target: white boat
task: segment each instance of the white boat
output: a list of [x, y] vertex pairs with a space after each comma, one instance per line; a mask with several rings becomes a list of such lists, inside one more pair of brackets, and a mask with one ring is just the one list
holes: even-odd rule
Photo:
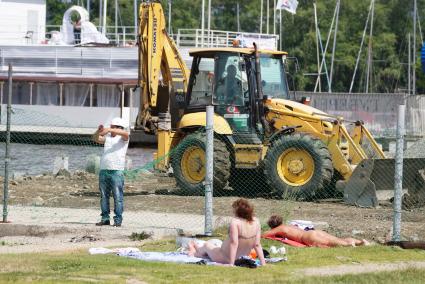
[[[120, 116], [128, 121], [133, 131], [140, 101], [139, 96], [133, 91], [137, 84], [138, 72], [138, 59], [137, 48], [134, 44], [134, 27], [107, 27], [104, 32], [111, 45], [101, 45], [84, 42], [83, 38], [100, 38], [96, 36], [82, 36], [81, 40], [84, 45], [75, 45], [69, 44], [69, 9], [65, 14], [62, 27], [45, 26], [30, 29], [38, 32], [32, 34], [31, 40], [25, 37], [28, 33], [23, 30], [14, 30], [15, 39], [8, 33], [0, 31], [0, 132], [5, 130], [8, 90], [8, 64], [12, 64], [13, 71], [12, 106], [14, 113], [12, 117], [12, 132], [21, 133], [35, 133], [40, 136], [51, 133], [66, 135], [70, 134], [87, 135], [93, 133], [99, 124], [108, 125], [113, 117]], [[191, 67], [191, 59], [188, 54], [189, 49], [195, 47], [230, 47], [235, 39], [260, 42], [265, 48], [276, 48], [278, 36], [274, 35], [195, 29], [180, 29], [173, 37], [187, 65]], [[59, 37], [67, 39], [59, 45], [53, 45], [52, 41], [57, 43], [57, 30], [67, 33]], [[131, 140], [154, 141], [151, 138], [134, 134]], [[71, 7], [71, 10], [79, 12], [82, 18], [86, 17], [80, 8]], [[213, 65], [205, 64], [200, 68], [211, 69]], [[29, 2], [24, 0], [16, 2]], [[40, 0], [41, 6], [44, 1]], [[93, 32], [92, 26], [89, 31]]]

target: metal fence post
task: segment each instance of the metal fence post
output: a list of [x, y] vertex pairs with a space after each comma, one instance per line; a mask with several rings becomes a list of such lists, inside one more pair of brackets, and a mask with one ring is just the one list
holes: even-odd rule
[[213, 127], [214, 107], [212, 106], [207, 106], [206, 109], [206, 165], [205, 188], [205, 235], [211, 236], [213, 232], [213, 182], [213, 149], [214, 131]]
[[401, 241], [401, 219], [402, 201], [403, 179], [403, 152], [404, 144], [405, 122], [405, 105], [399, 105], [398, 112], [397, 135], [396, 146], [395, 169], [394, 207], [393, 228], [393, 241]]
[[13, 65], [9, 64], [8, 81], [8, 94], [7, 115], [6, 138], [5, 161], [5, 170], [4, 183], [3, 206], [3, 222], [6, 223], [8, 215], [8, 199], [9, 191], [8, 193], [9, 179], [9, 173], [10, 151], [10, 132], [11, 114], [12, 92], [12, 66]]

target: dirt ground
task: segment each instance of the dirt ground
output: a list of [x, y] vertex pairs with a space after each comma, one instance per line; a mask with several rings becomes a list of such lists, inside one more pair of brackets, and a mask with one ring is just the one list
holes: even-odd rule
[[[391, 235], [392, 222], [393, 216], [392, 205], [389, 201], [381, 203], [380, 208], [372, 209], [360, 208], [344, 205], [340, 200], [325, 200], [318, 202], [297, 202], [263, 198], [252, 198], [257, 215], [263, 222], [272, 213], [282, 214], [289, 219], [311, 220], [319, 224], [319, 227], [332, 234], [343, 237], [365, 238], [373, 241], [382, 242]], [[50, 175], [28, 176], [17, 178], [10, 182], [10, 205], [99, 209], [98, 179], [96, 175], [83, 172], [76, 172], [70, 176], [62, 176], [54, 177]], [[166, 176], [158, 176], [148, 172], [144, 172], [136, 179], [127, 177], [125, 192], [125, 209], [131, 211], [148, 211], [162, 213], [203, 214], [204, 198], [200, 196], [184, 196], [178, 193], [174, 179]], [[413, 210], [402, 212], [402, 235], [405, 240], [422, 240], [425, 235], [425, 208], [418, 208]], [[214, 197], [214, 215], [219, 216], [231, 216], [231, 202], [237, 197], [233, 196]]]

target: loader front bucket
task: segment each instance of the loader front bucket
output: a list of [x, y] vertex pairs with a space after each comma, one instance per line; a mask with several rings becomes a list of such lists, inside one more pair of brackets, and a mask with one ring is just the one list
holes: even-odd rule
[[[358, 164], [349, 180], [342, 184], [344, 195], [344, 201], [348, 204], [363, 207], [375, 207], [379, 204], [376, 191], [383, 190], [394, 190], [395, 176], [395, 159], [365, 159]], [[403, 158], [403, 190], [408, 189], [409, 194], [412, 193], [421, 195], [425, 195], [425, 182], [423, 172], [425, 168], [425, 159], [421, 158]], [[339, 187], [341, 188], [341, 183]]]

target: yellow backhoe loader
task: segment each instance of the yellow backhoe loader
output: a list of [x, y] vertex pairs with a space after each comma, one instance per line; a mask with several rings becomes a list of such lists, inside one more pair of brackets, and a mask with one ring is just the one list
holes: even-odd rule
[[[190, 54], [193, 58], [190, 74], [172, 39], [167, 35], [162, 7], [158, 1], [146, 1], [140, 5], [139, 44], [139, 83], [141, 90], [141, 104], [136, 126], [148, 133], [158, 135], [158, 145], [157, 158], [161, 160], [157, 168], [164, 171], [172, 167], [177, 184], [184, 191], [195, 194], [202, 193], [205, 174], [205, 135], [196, 131], [206, 125], [206, 105], [213, 105], [215, 109], [214, 124], [214, 192], [229, 186], [237, 187], [237, 176], [255, 176], [255, 180], [263, 180], [269, 185], [269, 189], [281, 196], [289, 194], [302, 198], [314, 198], [327, 188], [339, 189], [347, 203], [361, 206], [372, 207], [378, 204], [376, 190], [394, 188], [394, 160], [387, 159], [377, 143], [361, 121], [354, 122], [350, 133], [343, 118], [332, 116], [310, 106], [290, 100], [284, 63], [287, 53], [279, 51], [261, 50], [254, 48], [208, 48], [191, 50]], [[404, 186], [415, 192], [424, 188], [424, 181], [418, 171], [425, 168], [425, 161], [418, 159], [406, 159]], [[213, 64], [214, 68], [208, 72], [199, 67], [204, 63]]]

